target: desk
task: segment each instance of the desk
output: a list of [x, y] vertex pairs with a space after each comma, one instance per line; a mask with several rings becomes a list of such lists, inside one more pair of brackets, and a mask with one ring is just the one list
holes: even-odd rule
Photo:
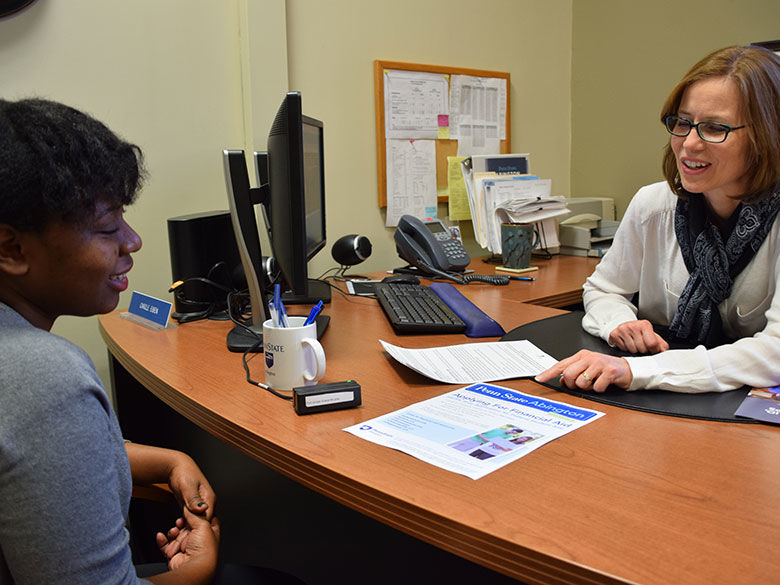
[[[780, 428], [766, 426], [719, 423], [673, 418], [617, 408], [561, 394], [526, 380], [500, 382], [512, 388], [606, 412], [606, 416], [475, 482], [345, 433], [343, 428], [459, 387], [435, 383], [393, 362], [380, 348], [377, 337], [414, 348], [468, 341], [462, 335], [396, 337], [374, 300], [333, 294], [331, 327], [322, 340], [329, 361], [325, 381], [355, 378], [363, 385], [362, 408], [298, 418], [288, 403], [246, 384], [239, 355], [224, 350], [228, 323], [198, 322], [154, 333], [119, 317], [117, 312], [100, 317], [100, 329], [114, 359], [153, 394], [205, 430], [288, 477], [362, 513], [424, 541], [529, 584], [752, 584], [777, 582], [779, 558], [770, 552], [780, 540], [780, 516], [777, 512], [780, 486]], [[543, 285], [544, 268], [535, 283], [513, 282], [508, 288], [471, 285], [460, 290], [510, 330], [523, 323], [561, 313], [556, 309], [528, 304], [520, 301], [575, 292], [563, 290], [534, 294], [534, 285]], [[261, 359], [252, 361], [253, 371], [262, 372]]]

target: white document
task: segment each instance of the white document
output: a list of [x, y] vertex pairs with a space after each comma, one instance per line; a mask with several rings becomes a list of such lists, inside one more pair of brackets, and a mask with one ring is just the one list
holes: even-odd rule
[[[450, 137], [467, 142], [470, 140], [477, 147], [489, 140], [499, 141], [506, 139], [506, 123], [507, 95], [506, 78], [490, 78], [461, 75], [452, 75], [450, 82]], [[484, 154], [498, 154], [498, 149]], [[469, 152], [465, 154], [481, 154], [476, 152]]]
[[550, 196], [551, 188], [551, 179], [541, 179], [531, 176], [500, 175], [484, 182], [484, 190], [487, 237], [487, 247], [493, 254], [500, 254], [502, 249], [501, 242], [501, 222], [496, 213], [499, 207], [509, 205], [513, 202], [546, 198]]
[[380, 340], [383, 347], [393, 358], [410, 368], [432, 379], [446, 383], [473, 383], [534, 376], [551, 367], [558, 361], [538, 348], [527, 340], [471, 343], [449, 346], [420, 349], [409, 349], [396, 346]]
[[484, 248], [488, 248], [491, 228], [489, 223], [494, 221], [492, 215], [488, 210], [488, 206], [486, 198], [485, 185], [486, 181], [492, 180], [498, 176], [495, 172], [476, 172], [472, 174], [473, 180], [473, 190], [474, 208], [477, 214], [472, 216], [472, 219], [476, 218], [474, 225], [475, 238], [478, 244]]
[[473, 155], [488, 155], [500, 152], [500, 142], [498, 138], [485, 136], [485, 127], [479, 126], [461, 125], [462, 134], [458, 141], [458, 146], [457, 155], [461, 157]]
[[394, 70], [384, 70], [385, 135], [386, 139], [401, 139], [405, 138], [422, 139], [437, 139], [439, 130], [439, 116], [449, 115], [448, 79], [446, 75], [426, 72]]
[[461, 474], [476, 480], [522, 457], [549, 442], [600, 418], [604, 413], [526, 394], [503, 387], [487, 384], [475, 384], [410, 406], [400, 410], [343, 429], [360, 438], [401, 451], [446, 470]]
[[451, 79], [450, 92], [450, 137], [458, 139], [458, 156], [499, 154], [500, 150], [500, 141], [506, 138], [506, 80], [501, 78], [488, 78], [459, 75], [453, 75]]
[[387, 205], [386, 226], [396, 226], [401, 216], [407, 214], [420, 218], [436, 217], [437, 203], [435, 142], [431, 140], [386, 140], [387, 182]]
[[499, 223], [532, 223], [553, 217], [557, 217], [569, 213], [564, 196], [551, 196], [547, 198], [540, 197], [524, 200], [507, 201], [499, 204], [496, 210], [496, 213]]

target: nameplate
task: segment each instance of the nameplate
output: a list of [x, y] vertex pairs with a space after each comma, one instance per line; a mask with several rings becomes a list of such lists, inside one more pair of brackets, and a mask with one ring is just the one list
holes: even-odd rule
[[131, 315], [149, 322], [160, 328], [165, 328], [168, 322], [172, 307], [172, 303], [139, 292], [133, 291], [128, 312]]

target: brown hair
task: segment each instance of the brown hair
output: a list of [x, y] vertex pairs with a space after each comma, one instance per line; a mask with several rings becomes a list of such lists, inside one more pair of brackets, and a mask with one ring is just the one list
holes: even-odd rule
[[[740, 111], [749, 136], [747, 159], [748, 173], [747, 191], [741, 198], [759, 198], [770, 190], [780, 179], [780, 57], [771, 51], [757, 46], [732, 46], [715, 51], [694, 65], [672, 91], [662, 108], [661, 119], [668, 115], [677, 113], [686, 89], [696, 82], [704, 79], [726, 77], [734, 82], [741, 97]], [[672, 190], [679, 195], [684, 195], [676, 160], [669, 142], [664, 150], [662, 166], [664, 175]]]

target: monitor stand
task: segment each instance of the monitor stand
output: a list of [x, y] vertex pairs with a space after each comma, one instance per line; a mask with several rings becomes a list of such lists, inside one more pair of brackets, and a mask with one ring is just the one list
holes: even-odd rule
[[[227, 334], [227, 347], [232, 352], [241, 352], [250, 351], [256, 353], [263, 353], [262, 336], [262, 326], [246, 325], [251, 329], [253, 333], [248, 332], [244, 327], [237, 325]], [[321, 314], [316, 317], [317, 340], [319, 340], [329, 326], [330, 316]]]
[[282, 294], [282, 300], [285, 305], [314, 304], [321, 300], [325, 303], [331, 303], [331, 286], [326, 282], [309, 278], [307, 286], [308, 291], [308, 295], [294, 295], [291, 291], [287, 291]]

